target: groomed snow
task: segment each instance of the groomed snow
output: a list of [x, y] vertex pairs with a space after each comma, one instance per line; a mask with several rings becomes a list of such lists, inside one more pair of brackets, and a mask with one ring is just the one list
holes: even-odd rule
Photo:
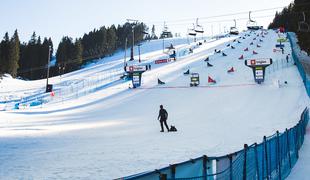
[[[261, 142], [263, 136], [274, 134], [277, 130], [282, 131], [286, 128], [294, 126], [298, 121], [301, 113], [310, 103], [297, 69], [291, 62], [286, 64], [285, 55], [273, 52], [278, 35], [270, 30], [263, 43], [252, 39], [257, 37], [253, 34], [245, 40], [240, 39], [241, 43], [232, 42], [236, 37], [224, 38], [220, 40], [208, 43], [199, 48], [194, 50], [194, 54], [181, 58], [174, 62], [164, 65], [157, 65], [143, 75], [143, 84], [141, 88], [135, 89], [128, 89], [129, 82], [122, 82], [81, 98], [54, 104], [47, 104], [41, 108], [24, 110], [0, 112], [0, 179], [111, 179], [155, 169], [203, 155], [214, 156], [227, 154], [241, 149], [245, 143]], [[247, 58], [272, 58], [276, 63], [267, 70], [266, 80], [263, 85], [256, 85], [253, 81], [252, 70], [245, 66], [243, 61], [238, 59], [242, 54]], [[173, 124], [179, 129], [177, 133], [161, 133], [157, 117], [160, 103], [164, 105], [169, 114], [168, 125]], [[201, 86], [196, 88], [189, 88], [190, 77], [182, 75], [187, 69], [200, 74]], [[229, 56], [213, 55], [214, 48], [223, 50]], [[208, 85], [207, 76], [211, 76], [217, 81], [217, 85]], [[214, 67], [207, 67], [203, 60], [210, 55], [210, 62]], [[157, 86], [157, 77], [164, 81], [167, 85]], [[86, 71], [91, 76], [91, 72], [87, 68], [80, 71], [82, 77]], [[237, 72], [230, 74], [226, 73], [233, 66]], [[233, 50], [225, 46], [229, 43], [237, 48]], [[289, 83], [279, 88], [278, 81]], [[287, 42], [285, 51], [290, 54], [290, 48]], [[97, 70], [110, 66], [102, 64]], [[258, 55], [251, 55], [254, 48]], [[249, 46], [250, 52], [242, 51]], [[261, 44], [262, 48], [256, 48], [256, 44]], [[255, 46], [248, 45], [253, 41]], [[78, 77], [80, 73], [73, 74]]]

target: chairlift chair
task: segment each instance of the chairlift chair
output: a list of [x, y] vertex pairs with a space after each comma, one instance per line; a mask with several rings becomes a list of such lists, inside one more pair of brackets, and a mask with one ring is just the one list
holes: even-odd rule
[[301, 32], [310, 32], [310, 27], [308, 23], [306, 21], [306, 17], [305, 12], [302, 12], [303, 16], [303, 21], [298, 22], [298, 31]]
[[195, 29], [195, 32], [198, 33], [204, 33], [203, 27], [199, 25], [197, 25]]
[[257, 22], [251, 19], [251, 10], [249, 13], [249, 21], [247, 22], [247, 26], [248, 30], [259, 30], [260, 28], [261, 27], [257, 25]]
[[196, 21], [196, 25], [195, 30], [196, 33], [200, 33], [203, 34], [204, 32], [204, 30], [202, 26], [200, 24], [199, 26], [198, 19], [197, 17]]
[[168, 38], [171, 33], [172, 32], [168, 30], [168, 27], [164, 21], [164, 25], [162, 33], [163, 38]]
[[233, 35], [239, 35], [239, 32], [237, 28], [235, 27], [231, 27], [230, 30], [230, 34]]
[[230, 29], [230, 34], [233, 35], [239, 35], [239, 32], [236, 26], [236, 20], [234, 19], [235, 24], [233, 28], [232, 26]]
[[189, 28], [188, 30], [188, 34], [189, 36], [193, 36], [196, 37], [197, 33], [195, 30], [195, 26], [193, 23], [193, 28]]
[[195, 30], [196, 29], [188, 29], [188, 35], [191, 36], [196, 36], [197, 34]]

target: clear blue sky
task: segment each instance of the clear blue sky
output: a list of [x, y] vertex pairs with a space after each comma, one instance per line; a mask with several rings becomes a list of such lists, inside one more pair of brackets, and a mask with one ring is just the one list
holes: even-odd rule
[[[104, 25], [119, 24], [125, 23], [127, 18], [136, 19], [147, 23], [150, 26], [155, 23], [158, 33], [162, 30], [163, 21], [167, 21], [168, 27], [174, 33], [178, 32], [184, 34], [194, 21], [194, 18], [200, 18], [200, 22], [205, 28], [208, 34], [211, 34], [212, 25], [214, 33], [227, 29], [233, 25], [233, 19], [247, 18], [247, 14], [208, 19], [201, 18], [206, 17], [255, 10], [286, 6], [292, 1], [290, 0], [190, 0], [186, 1], [182, 0], [157, 0], [153, 1], [147, 0], [1, 0], [0, 5], [1, 9], [0, 14], [0, 36], [3, 37], [4, 33], [8, 31], [11, 36], [16, 28], [20, 35], [21, 41], [28, 41], [33, 31], [42, 37], [52, 37], [54, 44], [57, 45], [62, 37], [66, 35], [70, 36], [74, 38], [81, 37], [84, 33], [100, 27]], [[271, 15], [275, 14], [275, 10], [253, 13], [253, 18], [256, 18], [257, 22], [261, 25], [267, 26], [272, 19]], [[239, 28], [245, 28], [247, 20], [238, 20], [237, 24]], [[193, 20], [187, 21], [177, 21], [189, 18]], [[223, 20], [229, 20], [224, 23]], [[220, 23], [215, 21], [222, 21]]]

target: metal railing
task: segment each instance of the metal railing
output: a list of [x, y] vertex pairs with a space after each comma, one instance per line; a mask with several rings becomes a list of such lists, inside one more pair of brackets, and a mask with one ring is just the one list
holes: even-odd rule
[[310, 96], [310, 58], [305, 52], [301, 51], [299, 44], [298, 46], [298, 41], [295, 33], [290, 32], [288, 33], [287, 34], [288, 38], [289, 38], [292, 49], [292, 56], [300, 74], [303, 80], [308, 96]]

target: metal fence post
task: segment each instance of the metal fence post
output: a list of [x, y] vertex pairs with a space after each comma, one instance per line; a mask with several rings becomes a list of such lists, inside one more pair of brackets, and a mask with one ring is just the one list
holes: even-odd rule
[[290, 169], [292, 169], [291, 157], [290, 148], [289, 133], [288, 129], [286, 129], [286, 137], [287, 145], [288, 153], [287, 151], [288, 155], [289, 165]]
[[159, 179], [160, 180], [167, 180], [167, 174], [160, 174]]
[[254, 147], [255, 155], [255, 161], [256, 167], [257, 179], [260, 180], [259, 168], [258, 157], [257, 147], [257, 143], [256, 142]]
[[176, 169], [176, 165], [174, 164], [172, 165], [170, 165], [171, 175], [171, 179], [175, 179]]
[[233, 174], [232, 161], [232, 155], [231, 154], [229, 155], [228, 156], [230, 164], [229, 166], [230, 176], [230, 180], [233, 180]]
[[264, 138], [264, 148], [265, 154], [266, 168], [266, 174], [267, 178], [266, 176], [267, 180], [269, 180], [269, 174], [268, 163], [269, 163], [268, 159], [267, 144], [267, 139], [265, 135]]
[[207, 157], [205, 154], [203, 157], [203, 179], [206, 180], [207, 180]]
[[244, 146], [244, 156], [243, 171], [243, 180], [246, 180], [247, 178], [247, 152], [248, 146], [246, 143]]
[[280, 148], [280, 144], [279, 135], [279, 131], [277, 131], [277, 155], [278, 159], [277, 157], [278, 161], [278, 165], [277, 163], [278, 168], [278, 172], [279, 178], [281, 180], [282, 179], [281, 176], [281, 164], [282, 158], [281, 160], [281, 155], [280, 150], [281, 152]]
[[299, 123], [295, 126], [294, 130], [295, 128], [295, 135], [294, 133], [295, 137], [294, 140], [295, 138], [295, 144], [296, 158], [298, 159], [299, 158], [298, 147], [298, 131]]

